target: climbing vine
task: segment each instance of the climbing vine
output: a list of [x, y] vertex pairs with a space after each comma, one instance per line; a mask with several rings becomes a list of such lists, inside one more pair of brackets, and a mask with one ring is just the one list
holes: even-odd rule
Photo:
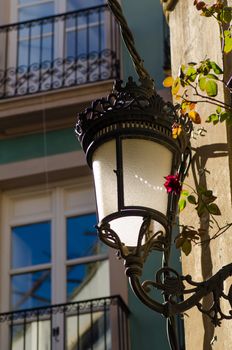
[[[227, 125], [232, 125], [232, 105], [224, 102], [218, 96], [219, 84], [232, 95], [232, 78], [225, 82], [223, 69], [215, 62], [208, 57], [199, 62], [191, 62], [181, 66], [177, 77], [168, 76], [163, 83], [165, 87], [170, 88], [174, 98], [177, 102], [175, 106], [177, 113], [187, 116], [196, 124], [211, 123], [215, 125], [219, 123], [227, 123]], [[165, 186], [168, 192], [180, 193], [179, 208], [180, 213], [185, 208], [187, 204], [192, 205], [201, 219], [204, 214], [208, 215], [210, 228], [214, 229], [214, 233], [209, 240], [217, 238], [232, 226], [232, 223], [225, 223], [222, 227], [218, 222], [216, 217], [221, 215], [221, 211], [215, 202], [217, 199], [212, 190], [199, 186], [195, 189], [187, 184], [180, 184], [178, 178], [178, 174], [166, 176]], [[218, 0], [214, 3], [207, 1], [194, 0], [193, 4], [201, 16], [213, 18], [219, 26], [221, 42], [221, 49], [223, 58], [232, 51], [232, 7], [226, 6], [222, 0]], [[186, 255], [190, 254], [193, 244], [202, 244], [202, 237], [205, 232], [202, 228], [196, 230], [193, 226], [179, 225], [181, 229], [175, 240], [176, 247], [181, 249]], [[203, 103], [208, 103], [215, 106], [215, 111], [204, 118], [198, 113], [198, 106]], [[172, 134], [173, 138], [178, 138], [182, 131], [181, 125], [175, 123], [172, 128]], [[204, 136], [206, 130], [201, 126], [199, 134]]]

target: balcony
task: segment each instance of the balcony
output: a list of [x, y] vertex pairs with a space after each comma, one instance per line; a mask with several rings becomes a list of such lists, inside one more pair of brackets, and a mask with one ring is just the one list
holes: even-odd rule
[[73, 12], [66, 13], [8, 25], [0, 27], [0, 43], [2, 56], [0, 62], [0, 99], [5, 99], [72, 87], [96, 82], [100, 82], [112, 79], [119, 78], [120, 70], [119, 64], [120, 50], [120, 45], [118, 31], [118, 27], [109, 10], [106, 4], [99, 6]]
[[6, 336], [1, 338], [0, 348], [6, 350], [75, 350], [129, 350], [128, 327], [128, 319], [129, 311], [120, 296], [113, 296], [111, 297], [56, 305], [45, 307], [23, 310], [0, 314], [0, 324], [2, 333]]

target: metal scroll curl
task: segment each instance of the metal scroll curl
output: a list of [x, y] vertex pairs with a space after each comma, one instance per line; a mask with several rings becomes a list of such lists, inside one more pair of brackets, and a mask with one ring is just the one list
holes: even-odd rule
[[[166, 304], [168, 305], [166, 318], [178, 314], [182, 314], [191, 308], [195, 306], [199, 309], [199, 311], [207, 315], [215, 326], [220, 326], [223, 319], [232, 319], [232, 284], [230, 287], [228, 293], [224, 293], [225, 282], [232, 274], [232, 263], [225, 266], [221, 269], [213, 276], [206, 281], [200, 282], [193, 281], [191, 275], [182, 276], [176, 271], [171, 268], [167, 267], [162, 268], [155, 273], [155, 280], [147, 280], [141, 283], [140, 289], [146, 294], [146, 298], [150, 299], [149, 294], [152, 289], [160, 290], [163, 295], [165, 295]], [[209, 295], [213, 298], [210, 307], [206, 309], [202, 307], [201, 299]], [[223, 300], [228, 302], [230, 309], [226, 314], [223, 310], [222, 305]], [[137, 276], [133, 276], [133, 273], [129, 278], [134, 279], [138, 282]], [[184, 301], [179, 301], [184, 297]], [[187, 295], [191, 295], [188, 298]]]
[[[126, 273], [130, 280], [132, 288], [141, 301], [153, 310], [163, 314], [165, 317], [169, 318], [177, 314], [183, 314], [188, 310], [195, 306], [203, 313], [207, 315], [215, 326], [220, 326], [223, 319], [232, 319], [232, 284], [227, 293], [224, 292], [226, 280], [232, 275], [232, 263], [225, 266], [214, 275], [207, 280], [202, 282], [193, 281], [191, 275], [182, 276], [175, 270], [167, 266], [165, 266], [156, 271], [154, 280], [149, 280], [141, 281], [142, 268], [149, 254], [153, 250], [161, 251], [165, 254], [168, 249], [168, 242], [169, 236], [160, 231], [153, 234], [150, 233], [150, 229], [151, 217], [144, 218], [139, 232], [136, 247], [128, 247], [122, 242], [117, 234], [110, 227], [110, 223], [102, 223], [97, 227], [100, 239], [105, 243], [113, 248], [118, 250], [118, 256], [125, 260]], [[153, 299], [150, 293], [154, 289], [159, 290], [164, 297], [165, 301], [163, 304]], [[212, 300], [211, 305], [207, 310], [202, 307], [201, 299], [211, 294]], [[223, 310], [222, 304], [223, 300], [228, 302], [230, 309], [226, 314]]]
[[135, 258], [140, 260], [142, 264], [145, 262], [150, 252], [153, 250], [164, 252], [168, 249], [168, 236], [161, 230], [151, 234], [149, 227], [150, 227], [151, 220], [150, 216], [143, 219], [143, 222], [140, 229], [138, 234], [137, 245], [134, 247], [126, 246], [120, 239], [116, 232], [112, 230], [108, 222], [104, 222], [100, 223], [100, 225], [96, 227], [98, 231], [99, 237], [105, 244], [118, 251], [118, 257], [125, 259], [130, 259], [134, 256]]

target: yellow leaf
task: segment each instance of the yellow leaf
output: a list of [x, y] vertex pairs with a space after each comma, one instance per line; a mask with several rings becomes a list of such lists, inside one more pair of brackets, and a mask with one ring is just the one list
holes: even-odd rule
[[178, 94], [181, 84], [180, 86], [180, 79], [178, 78], [177, 77], [173, 83], [172, 88], [172, 94], [174, 95]]
[[189, 108], [191, 110], [193, 110], [195, 108], [196, 104], [194, 103], [190, 103]]
[[174, 80], [172, 76], [169, 76], [165, 78], [163, 82], [163, 86], [167, 88], [172, 87]]
[[190, 119], [195, 123], [197, 124], [201, 124], [201, 118], [199, 114], [200, 113], [195, 112], [197, 111], [191, 110], [188, 114]]
[[181, 134], [182, 130], [182, 126], [179, 124], [177, 124], [175, 123], [172, 128], [172, 137], [175, 139]]

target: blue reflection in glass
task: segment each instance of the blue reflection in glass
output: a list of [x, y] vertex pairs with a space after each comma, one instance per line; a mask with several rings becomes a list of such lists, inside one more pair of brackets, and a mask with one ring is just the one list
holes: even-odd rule
[[86, 256], [90, 256], [98, 253], [98, 240], [96, 230], [94, 227], [96, 224], [96, 214], [88, 214], [76, 217], [71, 217], [67, 219], [67, 259], [72, 259], [81, 257]]
[[[77, 57], [77, 56], [93, 52], [100, 52], [104, 49], [106, 48], [106, 40], [105, 36], [104, 25], [97, 24], [96, 26], [91, 27], [88, 29], [89, 37], [89, 44], [88, 49], [89, 51], [87, 53], [87, 29], [78, 29], [78, 36], [75, 31], [71, 31], [67, 32], [67, 46], [66, 50], [67, 54], [67, 57]], [[101, 34], [99, 35], [99, 30]]]
[[86, 299], [88, 298], [88, 284], [97, 272], [100, 263], [98, 262], [94, 262], [96, 263], [80, 264], [68, 267], [67, 272], [67, 301], [72, 301], [76, 300], [79, 293], [84, 288], [86, 289], [85, 290], [84, 294]]
[[24, 21], [41, 18], [41, 17], [50, 16], [54, 14], [54, 6], [53, 2], [50, 2], [41, 4], [35, 5], [33, 5], [25, 7], [20, 8], [19, 10], [18, 17], [19, 21]]
[[50, 270], [44, 270], [42, 271], [38, 271], [30, 273], [21, 274], [12, 276], [11, 281], [11, 303], [12, 309], [17, 310], [27, 308], [39, 307], [49, 305], [51, 302], [51, 275]]
[[105, 0], [67, 0], [67, 11], [73, 11], [87, 8], [101, 5], [105, 3]]
[[13, 268], [17, 268], [40, 264], [47, 263], [51, 262], [51, 225], [49, 221], [43, 222], [14, 227], [12, 228], [11, 267]]

